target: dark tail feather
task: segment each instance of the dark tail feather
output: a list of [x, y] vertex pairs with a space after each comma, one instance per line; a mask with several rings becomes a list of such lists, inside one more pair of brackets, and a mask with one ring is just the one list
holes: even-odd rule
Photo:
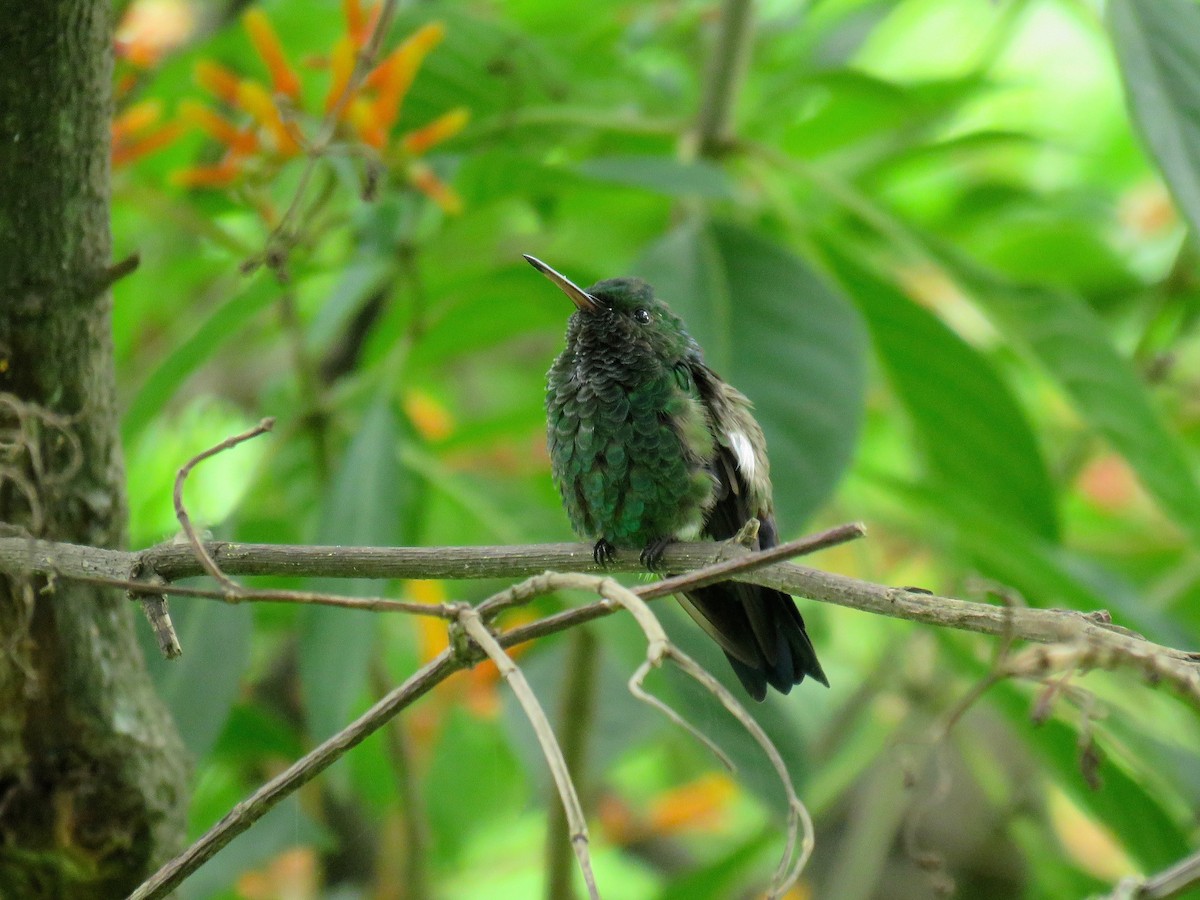
[[735, 673], [750, 696], [759, 701], [765, 698], [767, 684], [785, 694], [807, 677], [829, 686], [793, 598], [781, 591], [738, 582], [723, 582], [689, 592], [682, 598], [684, 606], [694, 618], [722, 647]]

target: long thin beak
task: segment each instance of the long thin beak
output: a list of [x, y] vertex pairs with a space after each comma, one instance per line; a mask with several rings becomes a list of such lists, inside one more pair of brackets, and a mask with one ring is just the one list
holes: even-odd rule
[[578, 309], [587, 312], [595, 312], [606, 307], [595, 297], [579, 287], [569, 279], [540, 260], [530, 255], [524, 254], [524, 258], [536, 269], [544, 275], [569, 297]]

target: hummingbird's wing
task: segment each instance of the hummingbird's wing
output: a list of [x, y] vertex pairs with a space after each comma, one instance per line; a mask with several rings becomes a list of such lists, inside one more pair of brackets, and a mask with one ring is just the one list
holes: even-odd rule
[[[768, 684], [785, 694], [807, 676], [828, 685], [793, 598], [778, 590], [730, 580], [686, 593], [683, 605], [697, 622], [719, 643], [747, 692], [758, 701], [764, 698]], [[759, 519], [758, 548], [766, 549], [778, 542], [772, 511], [769, 471], [762, 432], [750, 411], [750, 402], [701, 363], [691, 365], [694, 382], [710, 416], [717, 448], [710, 470], [718, 486], [703, 532], [715, 540], [730, 539], [752, 517]]]

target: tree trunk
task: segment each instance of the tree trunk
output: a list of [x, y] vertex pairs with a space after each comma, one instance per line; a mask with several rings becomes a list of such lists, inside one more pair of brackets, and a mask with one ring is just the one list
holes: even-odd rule
[[[110, 332], [109, 140], [112, 66], [109, 0], [8, 0], [0, 11], [0, 386], [0, 530], [104, 547], [122, 544], [125, 512]], [[154, 692], [134, 638], [134, 617], [120, 592], [60, 581], [0, 579], [0, 897], [111, 897], [126, 893], [181, 844], [187, 788], [186, 754], [170, 719]]]

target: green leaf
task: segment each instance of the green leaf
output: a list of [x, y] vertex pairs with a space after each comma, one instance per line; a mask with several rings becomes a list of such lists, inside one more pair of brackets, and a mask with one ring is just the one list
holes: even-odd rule
[[1093, 215], [1060, 210], [1034, 213], [1024, 209], [1013, 214], [991, 213], [980, 217], [969, 238], [973, 255], [1017, 281], [1041, 283], [1078, 292], [1094, 306], [1102, 310], [1116, 303], [1140, 303], [1141, 282], [1133, 275], [1124, 259], [1114, 248]]
[[719, 900], [738, 895], [738, 890], [747, 880], [747, 876], [766, 854], [776, 851], [777, 834], [773, 830], [768, 832], [760, 831], [711, 863], [674, 877], [665, 891], [659, 895], [659, 900]]
[[796, 94], [797, 80], [794, 63], [781, 67], [754, 116], [769, 131], [779, 132], [779, 147], [801, 158], [816, 159], [822, 156], [852, 158], [849, 151], [885, 134], [890, 145], [911, 143], [921, 128], [946, 116], [980, 92], [986, 83], [981, 75], [969, 72], [959, 77], [901, 84], [872, 74], [856, 67], [833, 69], [809, 75], [803, 83], [811, 98], [811, 106], [801, 115], [781, 116], [778, 111]]
[[1059, 900], [1064, 897], [1079, 897], [1083, 898], [1102, 897], [1113, 889], [1111, 882], [1081, 870], [1081, 863], [1075, 858], [1064, 858], [1063, 847], [1052, 831], [1049, 823], [1037, 821], [1029, 817], [1018, 817], [1008, 826], [1008, 833], [1023, 856], [1027, 871], [1036, 873], [1035, 883], [1030, 883], [1024, 900]]
[[972, 567], [999, 584], [1014, 588], [1035, 607], [1046, 608], [1066, 608], [1089, 612], [1110, 609], [1119, 623], [1145, 633], [1150, 639], [1169, 642], [1180, 639], [1177, 627], [1168, 617], [1146, 605], [1143, 597], [1113, 570], [1061, 546], [1052, 543], [966, 499], [950, 497], [945, 490], [883, 480], [887, 490], [913, 517], [908, 529], [932, 542], [945, 541], [951, 533], [959, 551], [967, 557]]
[[[545, 297], [544, 285], [530, 279], [528, 265], [519, 260], [505, 269], [470, 279], [448, 292], [440, 308], [429, 317], [428, 329], [413, 350], [413, 367], [430, 367], [444, 364], [464, 355], [477, 356], [486, 349], [533, 334], [546, 334], [564, 330], [567, 316], [561, 304]], [[553, 356], [552, 345], [547, 340], [546, 361], [538, 361], [538, 378], [542, 377]]]
[[1022, 725], [1019, 730], [1053, 776], [1055, 782], [1082, 808], [1087, 810], [1114, 833], [1128, 852], [1149, 872], [1164, 867], [1190, 853], [1186, 829], [1137, 779], [1136, 773], [1130, 772], [1114, 757], [1105, 758], [1098, 769], [1103, 785], [1098, 791], [1089, 789], [1080, 770], [1078, 736], [1074, 728], [1057, 719], [1052, 719], [1037, 727], [1029, 728], [1030, 700], [1014, 683], [1005, 681], [995, 686], [988, 694], [990, 700], [1000, 706], [1013, 721]]
[[522, 152], [505, 146], [483, 154], [467, 156], [456, 175], [455, 186], [469, 203], [479, 207], [510, 197], [533, 198], [564, 192], [579, 184], [580, 175], [566, 167], [547, 164], [536, 154]]
[[[180, 532], [172, 497], [175, 477], [180, 465], [204, 448], [213, 446], [229, 436], [244, 431], [255, 423], [243, 412], [208, 395], [200, 395], [180, 410], [168, 409], [148, 425], [135, 440], [126, 445], [130, 540], [133, 546], [145, 546]], [[272, 440], [264, 438], [245, 443], [209, 458], [189, 475], [184, 499], [193, 522], [201, 529], [225, 522], [238, 507], [258, 477], [259, 465]]]
[[589, 159], [576, 168], [582, 175], [600, 181], [640, 188], [670, 196], [695, 196], [709, 198], [729, 198], [733, 192], [733, 185], [720, 167], [702, 160], [686, 163], [669, 157], [657, 156], [614, 156]]
[[829, 497], [852, 454], [863, 411], [866, 344], [865, 330], [854, 308], [793, 254], [763, 238], [734, 225], [692, 223], [672, 232], [648, 249], [636, 268], [682, 316], [705, 351], [708, 364], [756, 403], [756, 415], [767, 436], [778, 514], [785, 530], [795, 529]]
[[358, 314], [367, 298], [386, 287], [395, 274], [396, 262], [388, 256], [365, 256], [352, 260], [341, 273], [337, 284], [322, 303], [307, 332], [313, 346], [327, 350], [334, 340], [339, 337], [352, 317]]
[[1109, 0], [1108, 19], [1127, 93], [1131, 114], [1151, 152], [1161, 168], [1173, 196], [1195, 231], [1200, 231], [1200, 102], [1200, 7], [1189, 0]]
[[[481, 720], [470, 715], [458, 703], [447, 711], [429, 768], [423, 793], [430, 798], [428, 814], [434, 852], [438, 861], [447, 864], [454, 862], [478, 832], [497, 820], [515, 814], [521, 807], [525, 785], [521, 768], [514, 756], [499, 723]], [[547, 802], [559, 802], [555, 794]]]
[[127, 443], [137, 436], [162, 411], [178, 389], [195, 370], [204, 363], [225, 343], [238, 337], [247, 323], [276, 299], [278, 290], [271, 278], [260, 274], [245, 284], [243, 290], [231, 294], [230, 299], [219, 306], [151, 372], [139, 389], [131, 402], [122, 422], [122, 439]]
[[1035, 285], [1018, 285], [1001, 279], [957, 253], [943, 249], [942, 258], [968, 290], [1005, 332], [1021, 338], [1064, 389], [1087, 421], [1132, 465], [1146, 489], [1172, 518], [1196, 536], [1200, 535], [1200, 491], [1181, 440], [1171, 432], [1129, 362], [1118, 353], [1093, 310], [1073, 295]]
[[[1146, 603], [1144, 595], [1117, 570], [1071, 549], [1053, 544], [974, 504], [949, 497], [946, 491], [892, 482], [886, 488], [913, 518], [907, 527], [916, 536], [924, 535], [930, 542], [945, 541], [951, 532], [959, 551], [969, 559], [971, 567], [995, 582], [1014, 589], [1033, 605], [1042, 608], [1065, 608], [1089, 612], [1109, 610], [1117, 623], [1146, 635], [1151, 640], [1172, 645], [1187, 642], [1186, 632], [1173, 615]], [[947, 524], [955, 525], [953, 532], [948, 531]]]
[[894, 389], [908, 411], [930, 469], [950, 497], [964, 496], [975, 504], [1023, 526], [1043, 538], [1054, 539], [1059, 533], [1053, 486], [1029, 423], [1006, 385], [983, 357], [935, 316], [847, 256], [827, 246], [826, 256], [848, 293], [855, 298], [870, 327], [873, 342]]
[[[382, 392], [368, 409], [331, 482], [320, 515], [314, 542], [322, 544], [393, 546], [402, 542], [402, 525], [414, 494], [409, 476], [399, 463], [400, 429], [387, 392]], [[375, 629], [374, 613], [314, 605], [301, 611], [299, 671], [311, 735], [319, 740], [344, 727], [364, 689]], [[371, 580], [320, 580], [311, 583], [311, 590], [370, 597], [382, 593], [380, 582]]]
[[221, 735], [213, 747], [211, 760], [218, 760], [237, 768], [264, 757], [295, 758], [305, 753], [304, 741], [293, 723], [284, 717], [284, 713], [251, 700], [243, 700], [232, 707]]
[[216, 742], [239, 694], [242, 678], [249, 660], [254, 611], [249, 604], [230, 605], [194, 598], [186, 598], [171, 606], [171, 617], [184, 652], [177, 660], [164, 660], [143, 622], [136, 631], [157, 692], [169, 707], [189, 753], [197, 760], [204, 759]]

